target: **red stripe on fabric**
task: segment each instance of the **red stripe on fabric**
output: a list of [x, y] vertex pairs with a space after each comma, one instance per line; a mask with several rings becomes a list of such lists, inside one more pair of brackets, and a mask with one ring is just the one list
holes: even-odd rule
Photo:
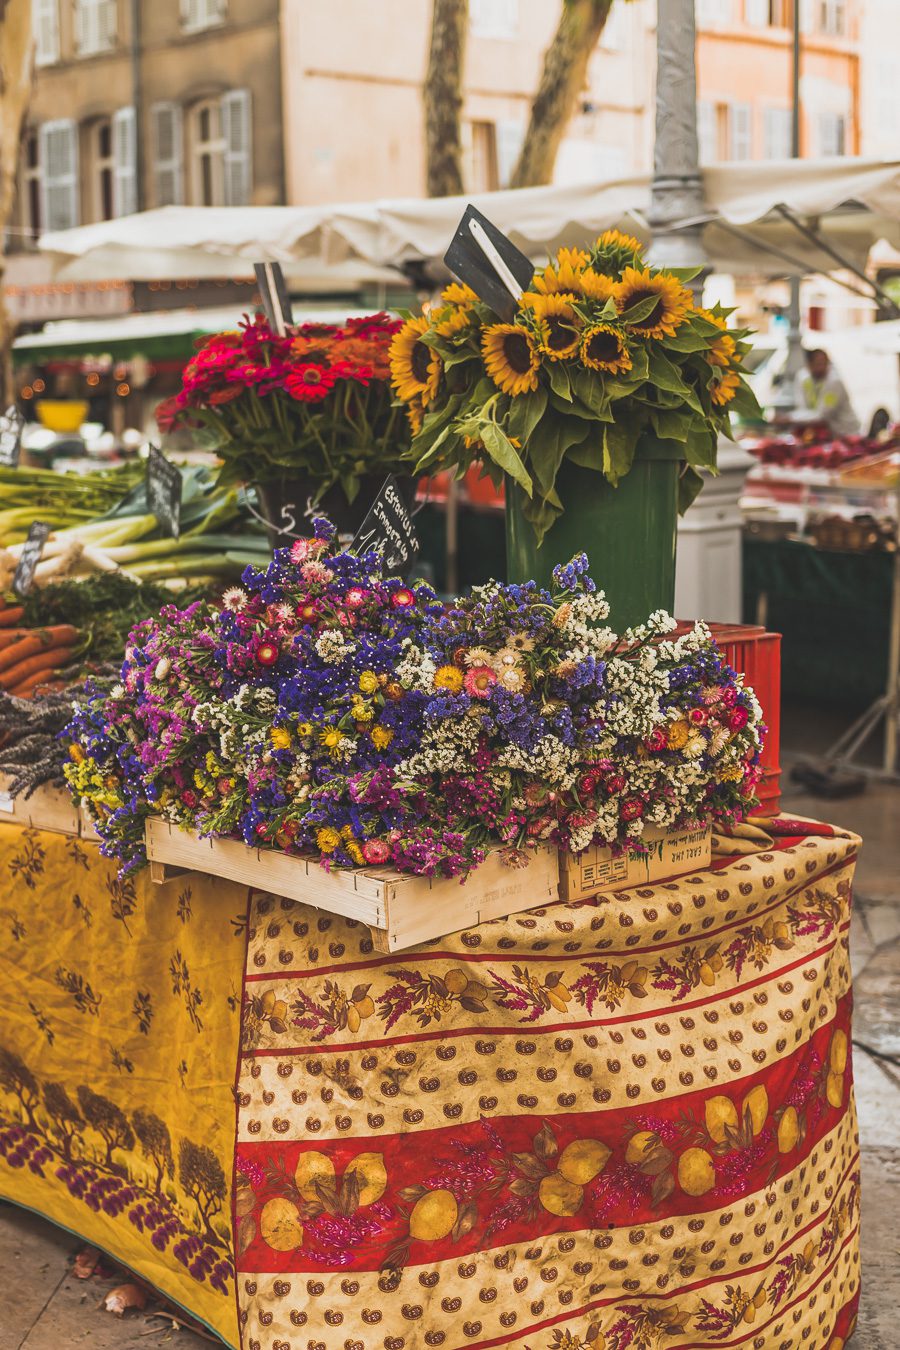
[[[247, 973], [246, 982], [270, 982], [274, 979], [282, 980], [327, 977], [392, 966], [403, 965], [407, 953], [400, 952], [385, 956], [375, 956], [348, 963], [309, 967], [301, 969], [288, 968], [275, 972]], [[707, 944], [722, 933], [758, 922], [773, 910], [778, 908], [811, 885], [837, 873], [855, 863], [858, 855], [855, 853], [819, 872], [811, 875], [786, 891], [777, 894], [772, 904], [754, 913], [703, 933], [702, 940]], [[521, 951], [487, 953], [451, 951], [442, 949], [426, 950], [415, 949], [415, 962], [461, 960], [467, 964], [522, 961], [524, 955]], [[550, 959], [563, 963], [589, 959], [604, 959], [618, 955], [630, 960], [635, 954], [635, 948], [625, 948], [620, 951], [606, 949], [586, 950], [570, 953], [554, 953]], [[654, 952], [684, 947], [691, 937], [687, 935], [657, 944], [648, 949]], [[730, 866], [736, 859], [728, 858], [725, 862]], [[534, 953], [538, 959], [544, 959], [542, 953]]]
[[[795, 1052], [778, 1063], [723, 1085], [709, 1085], [641, 1108], [631, 1106], [574, 1113], [553, 1120], [553, 1136], [558, 1153], [576, 1140], [600, 1140], [612, 1151], [600, 1175], [585, 1186], [583, 1199], [574, 1215], [557, 1219], [542, 1209], [507, 1212], [494, 1237], [504, 1244], [531, 1243], [557, 1233], [658, 1222], [663, 1216], [707, 1213], [759, 1191], [798, 1166], [851, 1109], [849, 1060], [844, 1080], [844, 1100], [838, 1109], [824, 1101], [823, 1087], [831, 1038], [838, 1027], [848, 1032], [852, 999], [849, 993], [840, 1003], [836, 1017]], [[304, 1153], [325, 1153], [339, 1179], [352, 1159], [362, 1153], [380, 1153], [390, 1183], [381, 1203], [392, 1207], [401, 1191], [410, 1186], [452, 1190], [460, 1204], [475, 1200], [480, 1216], [470, 1235], [454, 1243], [445, 1239], [428, 1245], [431, 1261], [463, 1257], [485, 1248], [487, 1230], [500, 1216], [501, 1194], [518, 1172], [515, 1156], [533, 1152], [535, 1135], [546, 1123], [544, 1116], [522, 1113], [382, 1137], [375, 1135], [328, 1139], [240, 1141], [241, 1156], [256, 1168], [277, 1162], [277, 1169], [290, 1179]], [[743, 1118], [745, 1097], [752, 1088], [766, 1089], [766, 1124], [748, 1147], [717, 1155], [710, 1140], [706, 1140], [716, 1182], [703, 1198], [687, 1196], [677, 1187], [661, 1207], [652, 1205], [652, 1180], [626, 1161], [625, 1150], [634, 1130], [651, 1131], [673, 1154], [669, 1167], [674, 1177], [680, 1154], [704, 1141], [706, 1101], [726, 1095]], [[378, 1220], [376, 1235], [340, 1252], [347, 1270], [375, 1268], [406, 1231], [399, 1212], [389, 1208]], [[773, 1111], [790, 1103], [806, 1119], [803, 1144], [784, 1155], [779, 1152]], [[297, 1270], [300, 1253], [275, 1255], [257, 1239], [254, 1258], [245, 1254], [242, 1269]], [[327, 1269], [321, 1257], [302, 1261], [312, 1271]], [[263, 1181], [257, 1185], [259, 1203], [274, 1194]], [[308, 1228], [315, 1248], [314, 1220]]]
[[[548, 1024], [522, 1021], [511, 1027], [478, 1025], [416, 1033], [378, 1039], [330, 1044], [314, 1042], [301, 1047], [261, 1048], [243, 1054], [245, 1059], [338, 1053], [342, 1054], [403, 1044], [416, 1044], [427, 1041], [474, 1036], [514, 1036], [548, 1034], [643, 1021], [671, 1016], [700, 1007], [706, 1007], [738, 996], [795, 970], [832, 951], [836, 945], [835, 940], [791, 963], [721, 993], [632, 1014], [613, 1015], [603, 1019], [593, 1018]], [[850, 928], [849, 923], [840, 925], [837, 932], [845, 932]]]

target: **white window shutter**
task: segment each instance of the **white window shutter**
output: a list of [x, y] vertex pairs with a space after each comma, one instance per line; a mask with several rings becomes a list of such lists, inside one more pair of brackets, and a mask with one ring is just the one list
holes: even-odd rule
[[179, 104], [171, 102], [161, 102], [153, 105], [151, 109], [154, 187], [154, 206], [182, 205], [184, 198], [183, 147], [183, 133], [182, 110]]
[[57, 62], [60, 56], [59, 33], [59, 0], [33, 0], [32, 8], [35, 43], [35, 64], [40, 67]]
[[134, 213], [137, 208], [137, 132], [135, 107], [128, 106], [116, 110], [112, 119], [113, 156], [114, 164], [113, 191], [113, 211], [116, 218]]
[[252, 151], [251, 92], [247, 89], [232, 90], [221, 98], [222, 131], [225, 143], [224, 166], [224, 199], [226, 205], [237, 206], [249, 204], [252, 184]]
[[734, 103], [729, 106], [729, 157], [733, 160], [749, 160], [752, 156], [752, 110], [750, 104], [740, 103]]
[[118, 25], [117, 0], [100, 0], [98, 19], [98, 50], [108, 50], [116, 46]]
[[42, 166], [42, 214], [45, 229], [49, 231], [68, 229], [78, 225], [78, 127], [72, 119], [47, 122], [40, 127], [39, 134], [40, 162]]
[[80, 54], [85, 51], [88, 34], [88, 25], [89, 5], [83, 0], [75, 0], [74, 9], [74, 34], [76, 51]]
[[496, 123], [496, 144], [498, 185], [501, 189], [508, 186], [522, 147], [526, 130], [524, 121], [501, 120]]
[[769, 0], [745, 0], [745, 21], [752, 26], [765, 27], [769, 26]]

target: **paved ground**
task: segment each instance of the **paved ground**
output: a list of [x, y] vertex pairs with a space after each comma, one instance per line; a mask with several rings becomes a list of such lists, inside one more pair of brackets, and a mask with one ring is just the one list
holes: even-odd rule
[[[853, 1350], [896, 1350], [900, 1343], [900, 1237], [897, 1217], [900, 1212], [900, 838], [900, 787], [873, 786], [862, 796], [832, 803], [806, 797], [788, 784], [783, 805], [789, 812], [827, 819], [858, 832], [865, 842], [857, 874], [852, 940], [856, 995], [855, 1028], [855, 1077], [862, 1136], [864, 1196], [862, 1213], [864, 1294]], [[71, 1276], [71, 1264], [82, 1243], [33, 1216], [0, 1204], [0, 1350], [178, 1350], [199, 1350], [210, 1343], [206, 1337], [139, 1315], [122, 1322], [99, 1309], [104, 1293], [124, 1278], [77, 1280]], [[806, 749], [817, 749], [829, 742], [827, 719], [803, 735]]]

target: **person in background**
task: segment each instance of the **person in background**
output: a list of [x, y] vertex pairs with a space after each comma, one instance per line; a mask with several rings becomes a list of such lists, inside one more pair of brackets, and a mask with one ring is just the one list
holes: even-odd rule
[[795, 385], [795, 409], [801, 420], [826, 423], [831, 433], [836, 437], [858, 434], [860, 425], [843, 382], [833, 368], [828, 355], [823, 349], [805, 351], [806, 369], [797, 373]]

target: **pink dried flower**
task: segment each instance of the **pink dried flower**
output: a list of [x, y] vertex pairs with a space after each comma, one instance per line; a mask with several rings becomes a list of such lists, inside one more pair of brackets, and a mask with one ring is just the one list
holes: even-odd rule
[[480, 699], [485, 699], [489, 697], [491, 688], [497, 681], [497, 674], [488, 666], [478, 666], [469, 670], [464, 679], [464, 687], [467, 693], [472, 697]]

